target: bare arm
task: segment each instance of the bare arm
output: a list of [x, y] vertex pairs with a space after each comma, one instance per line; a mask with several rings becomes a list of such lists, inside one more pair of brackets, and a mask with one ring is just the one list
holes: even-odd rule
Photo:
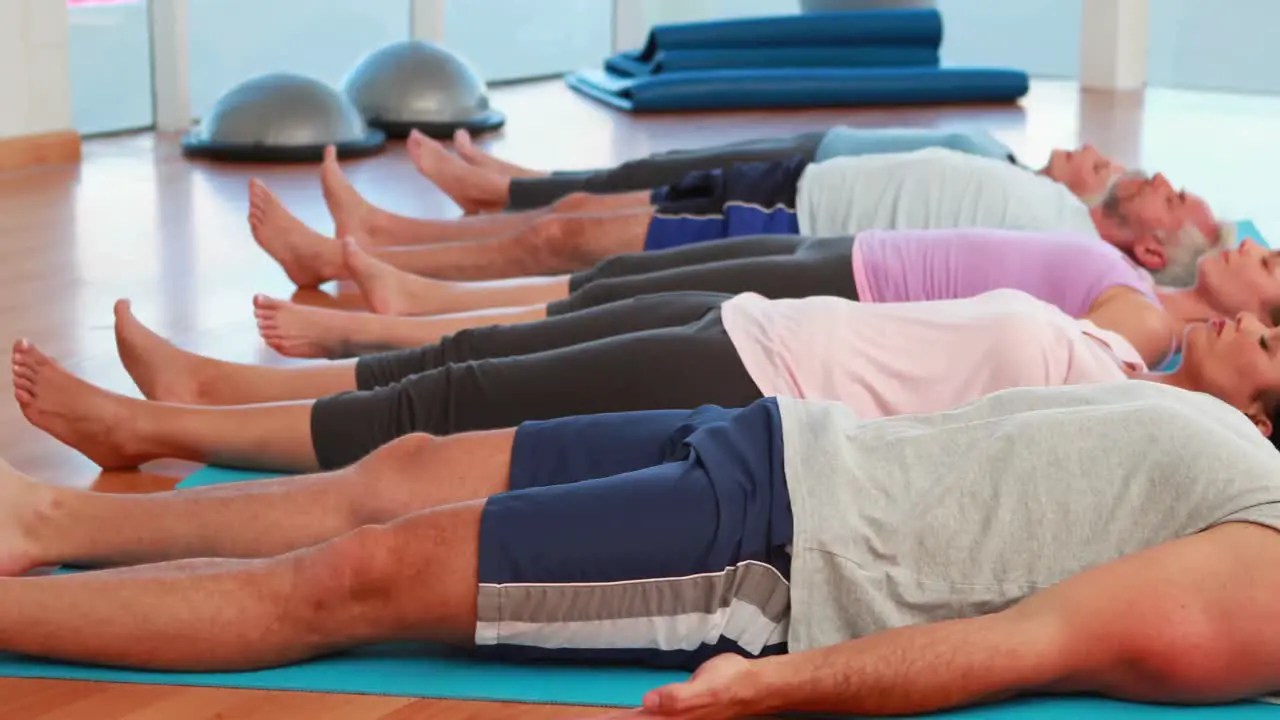
[[1095, 693], [1128, 700], [1188, 704], [1222, 702], [1264, 694], [1280, 687], [1280, 534], [1255, 525], [1232, 523], [1133, 555], [1083, 573], [1038, 594], [1007, 611], [989, 616], [903, 628], [819, 650], [744, 663], [732, 682], [690, 694], [660, 692], [645, 700], [649, 715], [712, 718], [689, 710], [688, 701], [711, 697], [745, 715], [787, 711], [859, 715], [915, 714], [1034, 693]]

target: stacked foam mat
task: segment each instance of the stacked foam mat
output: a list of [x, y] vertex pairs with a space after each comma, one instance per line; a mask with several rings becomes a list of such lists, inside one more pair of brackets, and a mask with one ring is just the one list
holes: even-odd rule
[[939, 54], [943, 33], [942, 17], [934, 8], [822, 13], [654, 26], [643, 49], [623, 52], [607, 59], [603, 68], [578, 71], [565, 77], [568, 86], [589, 97], [627, 112], [645, 112], [959, 103], [964, 102], [1013, 102], [1025, 95], [1030, 84], [1025, 72], [1010, 69], [941, 67]]
[[[464, 652], [433, 645], [408, 643], [373, 646], [284, 667], [244, 673], [172, 673], [133, 671], [49, 662], [21, 656], [0, 654], [0, 677], [43, 678], [181, 686], [321, 692], [432, 698], [619, 707], [636, 707], [649, 689], [688, 678], [688, 673], [639, 667], [560, 664], [514, 664], [478, 660]], [[1268, 702], [1249, 701], [1208, 707], [1181, 707], [1141, 704], [1086, 697], [1048, 697], [1023, 699], [987, 706], [920, 716], [932, 720], [1054, 720], [1144, 718], [1152, 720], [1280, 720], [1280, 707]], [[178, 486], [193, 487], [250, 481], [279, 475], [204, 467]]]

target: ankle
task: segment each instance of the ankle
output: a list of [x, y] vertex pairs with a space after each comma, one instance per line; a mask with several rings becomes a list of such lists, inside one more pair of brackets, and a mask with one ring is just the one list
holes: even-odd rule
[[35, 481], [28, 481], [26, 506], [14, 525], [21, 547], [19, 553], [25, 557], [25, 563], [31, 567], [39, 567], [58, 564], [66, 560], [66, 554], [59, 550], [58, 543], [76, 535], [76, 526], [73, 507], [82, 491], [46, 485]]

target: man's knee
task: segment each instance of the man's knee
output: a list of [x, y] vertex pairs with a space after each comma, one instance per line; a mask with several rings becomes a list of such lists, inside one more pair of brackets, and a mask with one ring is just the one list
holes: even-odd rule
[[415, 467], [429, 460], [441, 439], [426, 433], [419, 432], [405, 435], [397, 438], [370, 453], [361, 463], [369, 465], [378, 465], [387, 469]]
[[399, 587], [394, 534], [386, 525], [369, 525], [355, 530], [299, 556], [296, 561], [294, 591], [286, 610], [316, 642], [338, 641], [374, 636], [395, 621], [392, 610], [396, 605], [396, 594]]

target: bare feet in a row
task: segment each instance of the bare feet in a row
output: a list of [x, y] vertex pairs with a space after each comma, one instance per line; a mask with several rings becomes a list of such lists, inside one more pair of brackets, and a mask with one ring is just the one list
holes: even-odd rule
[[278, 262], [292, 281], [300, 287], [314, 287], [331, 280], [345, 278], [345, 268], [339, 243], [311, 229], [288, 211], [278, 197], [259, 180], [255, 179], [250, 181], [249, 194], [250, 201], [249, 220], [252, 233], [259, 246]]
[[508, 199], [509, 178], [490, 169], [469, 164], [451, 152], [441, 143], [415, 130], [411, 132], [406, 143], [407, 151], [420, 172], [435, 184], [468, 214], [499, 212], [506, 206]]
[[19, 340], [12, 348], [12, 367], [15, 398], [27, 420], [33, 425], [80, 452], [105, 469], [132, 468], [149, 458], [134, 450], [131, 439], [136, 436], [137, 413], [131, 412], [130, 405], [139, 401], [101, 389], [74, 376], [26, 340]]
[[464, 129], [458, 129], [453, 136], [453, 147], [458, 156], [470, 165], [502, 175], [508, 178], [529, 178], [544, 177], [548, 174], [510, 163], [499, 159], [476, 147], [469, 132]]
[[386, 315], [420, 315], [435, 314], [442, 311], [440, 304], [443, 282], [421, 277], [399, 269], [372, 256], [351, 239], [342, 240], [343, 257], [347, 273], [360, 290], [370, 310], [375, 313]]
[[254, 297], [254, 312], [260, 335], [266, 344], [281, 355], [297, 358], [343, 359], [393, 349], [395, 346], [377, 338], [378, 330], [375, 324], [382, 318], [368, 313], [310, 306], [260, 295]]
[[325, 149], [320, 176], [324, 200], [335, 223], [335, 235], [339, 238], [353, 236], [360, 237], [372, 242], [377, 241], [373, 226], [373, 219], [379, 211], [365, 200], [346, 177], [341, 168], [335, 146], [329, 146]]
[[162, 402], [199, 405], [216, 404], [216, 396], [211, 393], [217, 380], [216, 369], [218, 361], [182, 350], [141, 323], [134, 315], [129, 300], [118, 300], [114, 306], [116, 347], [118, 354], [126, 370], [143, 396], [148, 399]]

